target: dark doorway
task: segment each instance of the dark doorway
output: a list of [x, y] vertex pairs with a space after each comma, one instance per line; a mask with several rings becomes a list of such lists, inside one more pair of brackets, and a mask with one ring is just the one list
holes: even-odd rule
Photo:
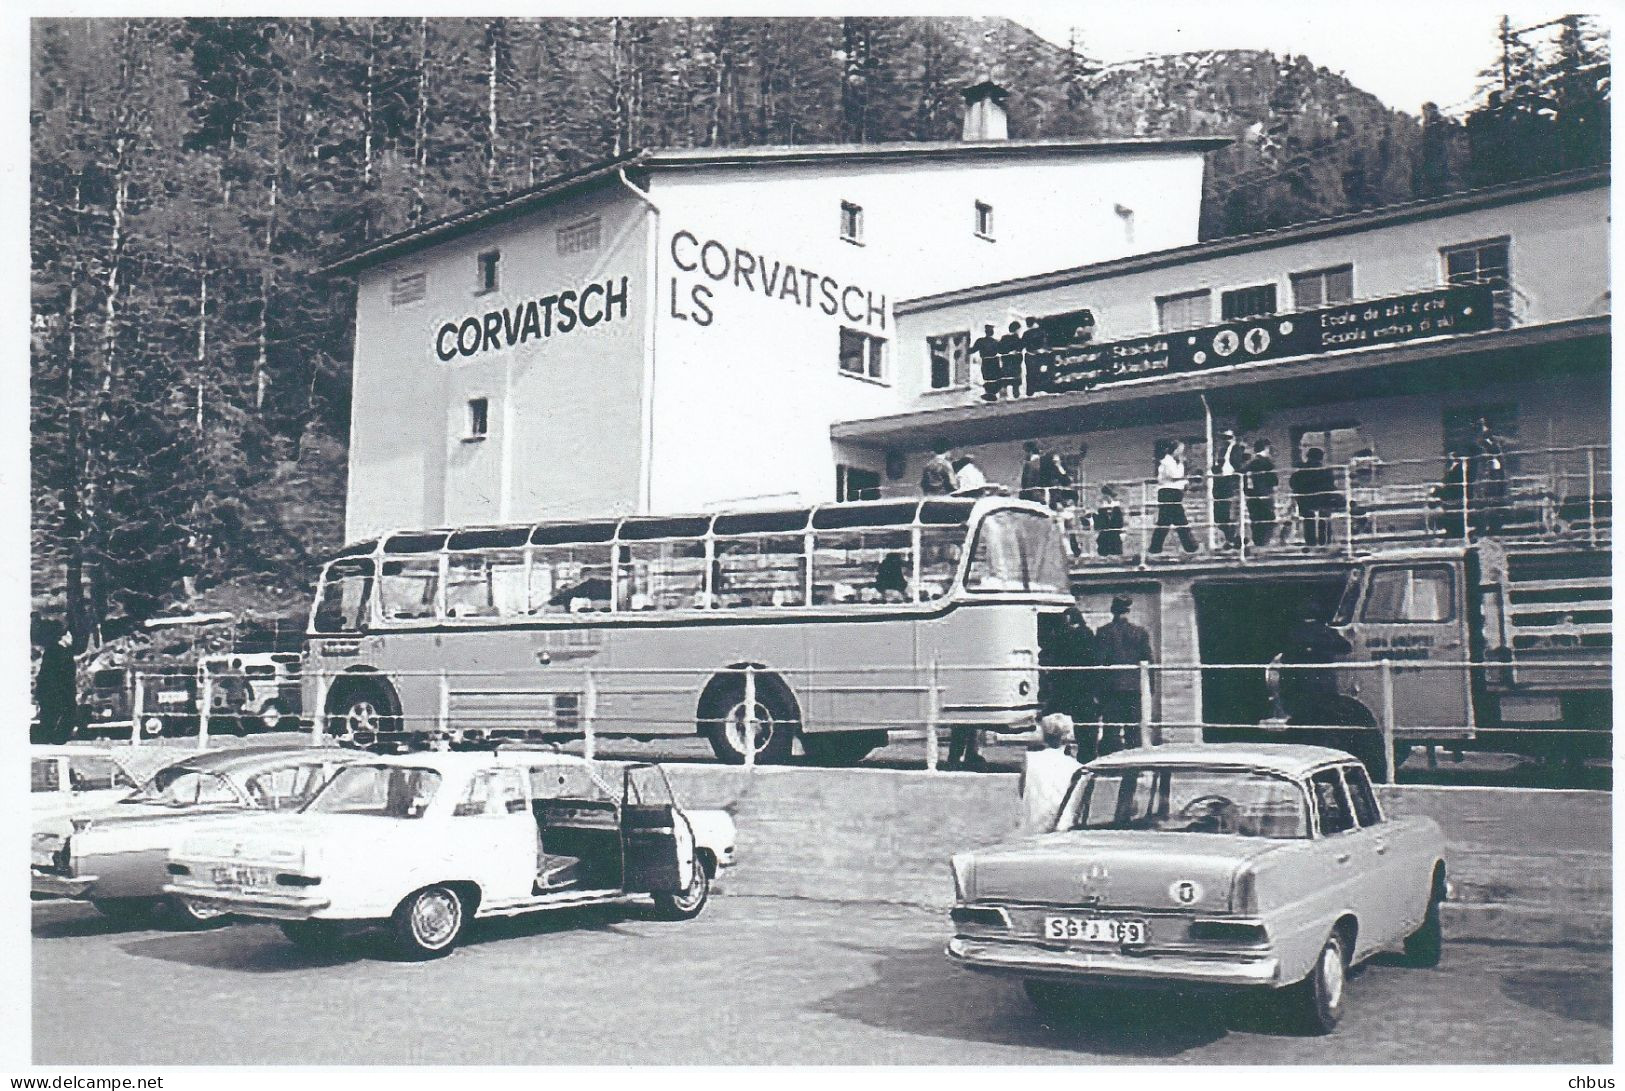
[[[1193, 588], [1197, 615], [1199, 657], [1203, 663], [1267, 663], [1283, 649], [1286, 632], [1312, 605], [1320, 618], [1330, 619], [1346, 579], [1337, 574], [1203, 584]], [[1212, 724], [1256, 724], [1270, 715], [1271, 708], [1262, 670], [1204, 670], [1202, 684], [1203, 720]]]

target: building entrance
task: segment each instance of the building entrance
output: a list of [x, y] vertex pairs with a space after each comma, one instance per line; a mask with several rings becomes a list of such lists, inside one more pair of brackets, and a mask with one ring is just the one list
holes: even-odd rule
[[1196, 585], [1192, 591], [1196, 607], [1199, 656], [1203, 663], [1260, 663], [1259, 670], [1206, 669], [1202, 673], [1202, 707], [1206, 724], [1256, 724], [1272, 714], [1263, 666], [1283, 650], [1289, 627], [1303, 618], [1306, 607], [1313, 607], [1318, 617], [1330, 619], [1344, 584], [1344, 576], [1337, 574], [1274, 577], [1258, 573], [1244, 582], [1228, 580]]

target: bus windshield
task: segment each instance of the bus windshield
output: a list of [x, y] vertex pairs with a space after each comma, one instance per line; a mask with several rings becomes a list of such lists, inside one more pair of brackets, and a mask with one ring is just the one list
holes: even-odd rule
[[966, 588], [972, 592], [1017, 591], [1069, 592], [1070, 586], [1060, 529], [1054, 520], [1036, 512], [1013, 509], [993, 512], [983, 519], [978, 531], [965, 581]]

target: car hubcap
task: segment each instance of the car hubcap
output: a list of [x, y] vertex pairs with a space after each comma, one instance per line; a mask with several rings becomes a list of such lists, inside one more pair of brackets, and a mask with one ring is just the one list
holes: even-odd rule
[[455, 896], [448, 892], [432, 891], [419, 896], [414, 904], [412, 912], [412, 925], [415, 936], [425, 947], [438, 948], [449, 942], [455, 934], [460, 917], [460, 906]]
[[694, 877], [686, 890], [681, 893], [677, 899], [677, 904], [685, 911], [691, 909], [698, 904], [703, 893], [705, 880], [700, 870], [701, 865], [697, 862], [693, 865], [695, 869]]
[[1327, 1009], [1333, 1011], [1337, 1010], [1341, 1003], [1345, 981], [1345, 975], [1340, 951], [1333, 945], [1328, 945], [1321, 957], [1321, 972]]
[[[741, 701], [731, 709], [725, 722], [726, 735], [730, 746], [741, 755], [746, 751], [745, 704]], [[758, 755], [765, 749], [774, 732], [774, 721], [770, 712], [761, 702], [755, 702], [756, 723], [752, 751]]]

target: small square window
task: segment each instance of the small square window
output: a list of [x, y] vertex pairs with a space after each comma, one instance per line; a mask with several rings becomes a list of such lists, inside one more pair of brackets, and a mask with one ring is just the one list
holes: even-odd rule
[[930, 364], [929, 389], [939, 390], [965, 386], [969, 383], [969, 366], [970, 336], [968, 332], [957, 332], [927, 338], [927, 342]]
[[478, 284], [477, 293], [482, 294], [496, 291], [499, 286], [500, 251], [493, 250], [481, 253], [478, 259]]
[[1210, 292], [1206, 289], [1160, 297], [1156, 300], [1157, 304], [1159, 331], [1167, 333], [1203, 327], [1209, 323], [1211, 316]]
[[1338, 267], [1293, 274], [1290, 278], [1295, 310], [1309, 310], [1349, 302], [1353, 297], [1352, 264]]
[[1441, 249], [1447, 284], [1485, 284], [1492, 290], [1496, 327], [1504, 329], [1512, 325], [1512, 288], [1510, 276], [1509, 239], [1501, 238]]
[[994, 236], [994, 218], [992, 205], [977, 200], [975, 204], [975, 233], [980, 237], [992, 240]]
[[1276, 287], [1273, 283], [1225, 291], [1221, 296], [1221, 320], [1227, 322], [1276, 314]]
[[467, 439], [483, 439], [488, 433], [488, 399], [482, 397], [468, 400], [468, 426]]
[[842, 201], [841, 206], [841, 217], [840, 224], [841, 236], [844, 240], [855, 243], [861, 243], [863, 239], [863, 211], [861, 207], [850, 202]]
[[840, 332], [839, 368], [842, 373], [878, 381], [883, 380], [885, 375], [884, 357], [886, 343], [884, 339], [859, 331], [843, 327]]

